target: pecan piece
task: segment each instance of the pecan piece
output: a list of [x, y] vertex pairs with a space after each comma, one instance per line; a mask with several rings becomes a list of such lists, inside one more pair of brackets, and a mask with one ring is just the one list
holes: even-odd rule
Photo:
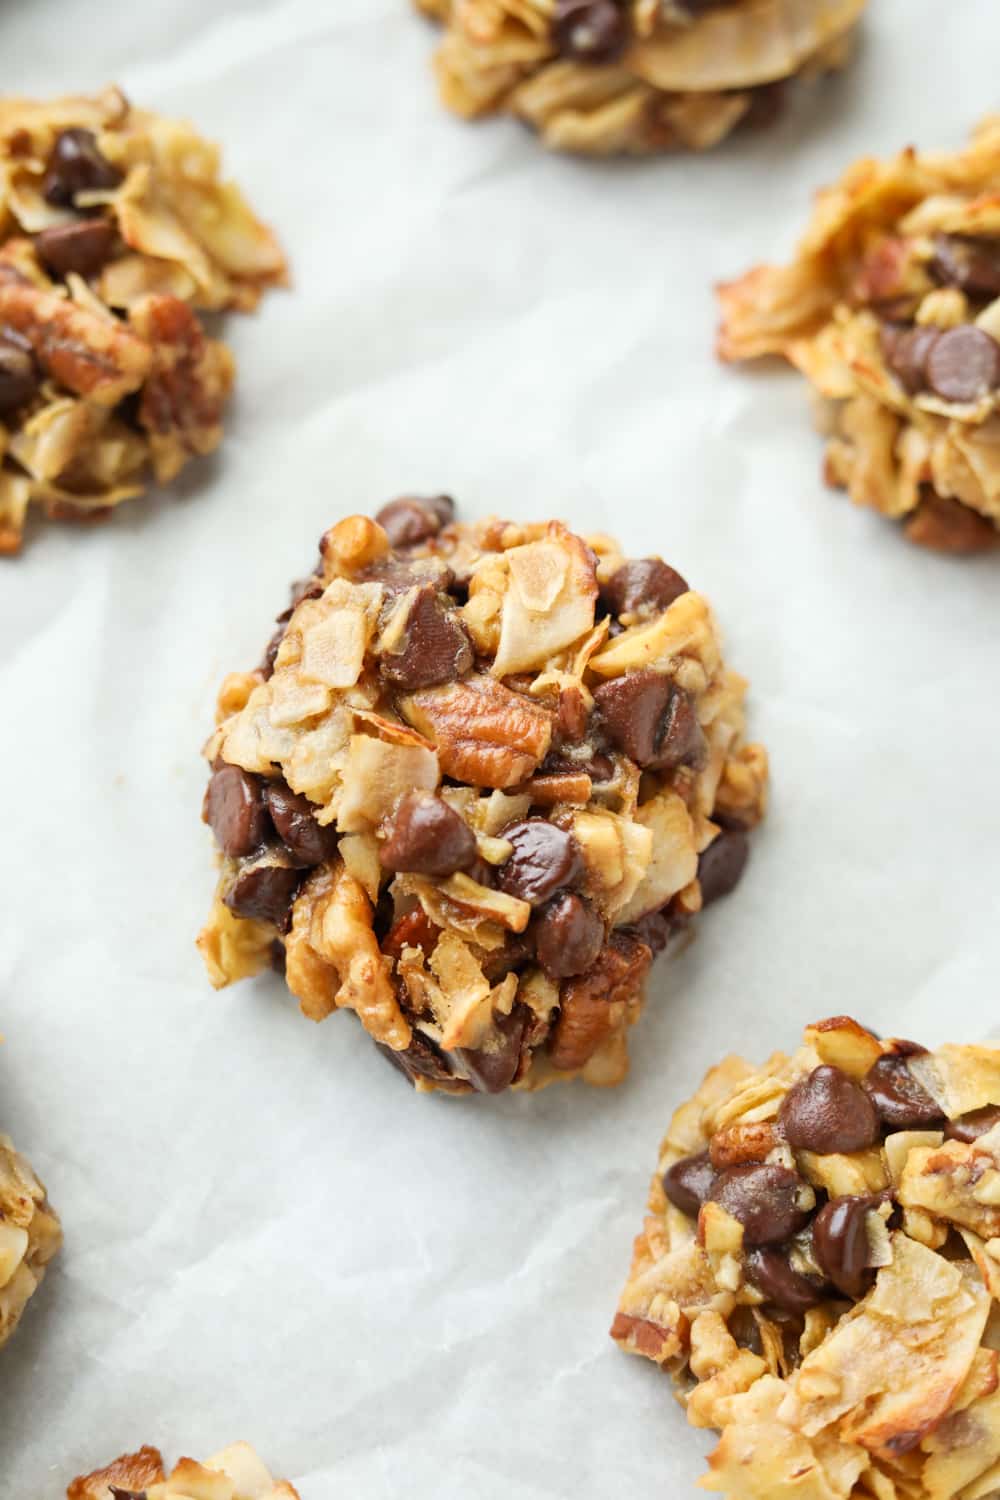
[[461, 681], [418, 692], [401, 699], [398, 706], [405, 720], [435, 744], [442, 772], [467, 784], [501, 789], [517, 785], [531, 776], [547, 753], [552, 737], [552, 715], [524, 696], [514, 692], [492, 678], [476, 674]]
[[26, 337], [40, 367], [68, 391], [102, 406], [113, 407], [125, 396], [138, 389], [148, 375], [152, 362], [152, 351], [143, 339], [113, 317], [104, 319], [64, 298], [33, 286], [17, 273], [6, 269], [0, 283], [0, 322]]
[[158, 481], [167, 482], [177, 474], [189, 456], [209, 453], [222, 441], [222, 410], [233, 383], [234, 365], [226, 345], [206, 337], [197, 317], [181, 299], [166, 295], [151, 295], [132, 308], [130, 326], [152, 346], [152, 365], [141, 396], [139, 420], [148, 433], [152, 457]]
[[651, 949], [638, 937], [621, 931], [611, 935], [592, 967], [583, 975], [566, 981], [562, 987], [560, 1013], [552, 1035], [550, 1054], [553, 1066], [563, 1072], [581, 1068], [608, 1037], [624, 1025], [627, 1002], [637, 997], [652, 959]]
[[738, 1122], [722, 1128], [714, 1134], [710, 1142], [710, 1155], [712, 1166], [719, 1170], [752, 1162], [762, 1162], [779, 1143], [773, 1123], [768, 1121]]

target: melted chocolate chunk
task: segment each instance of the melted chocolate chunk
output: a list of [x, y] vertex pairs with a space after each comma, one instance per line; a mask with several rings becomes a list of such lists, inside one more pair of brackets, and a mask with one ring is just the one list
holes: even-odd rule
[[43, 195], [48, 203], [60, 207], [74, 207], [77, 193], [115, 189], [123, 180], [122, 173], [103, 156], [98, 147], [96, 135], [86, 128], [71, 128], [61, 132], [57, 137], [47, 163], [42, 185]]
[[456, 1048], [454, 1054], [458, 1067], [478, 1091], [490, 1094], [500, 1093], [515, 1081], [520, 1065], [522, 1045], [531, 1020], [531, 1011], [518, 1001], [507, 1016], [494, 1016], [491, 1031], [478, 1049]]
[[934, 240], [934, 256], [930, 266], [931, 273], [942, 284], [956, 287], [974, 299], [991, 300], [1000, 296], [1000, 241], [938, 234]]
[[624, 9], [613, 0], [557, 0], [552, 23], [552, 39], [560, 55], [577, 61], [598, 63], [613, 61], [622, 53], [629, 39], [628, 19]]
[[442, 798], [425, 791], [413, 791], [403, 797], [390, 824], [387, 838], [380, 848], [380, 860], [383, 868], [395, 872], [416, 873], [444, 879], [459, 870], [467, 870], [476, 862], [477, 850], [475, 836], [467, 824]]
[[549, 976], [556, 979], [577, 976], [587, 971], [596, 960], [604, 944], [605, 932], [604, 922], [590, 903], [574, 893], [564, 891], [553, 899], [543, 910], [534, 928], [534, 935], [538, 961]]
[[503, 829], [502, 837], [513, 844], [513, 853], [500, 869], [498, 883], [502, 891], [536, 906], [545, 903], [560, 890], [572, 885], [582, 877], [584, 870], [583, 862], [577, 845], [571, 834], [542, 818], [534, 818]]
[[718, 1203], [744, 1226], [744, 1243], [749, 1246], [772, 1245], [788, 1239], [808, 1222], [809, 1212], [798, 1207], [798, 1198], [806, 1183], [797, 1173], [777, 1164], [751, 1164], [729, 1168], [719, 1174], [709, 1195], [710, 1200]]
[[37, 235], [34, 242], [39, 256], [49, 271], [60, 278], [74, 271], [85, 278], [95, 276], [109, 260], [116, 238], [116, 229], [112, 220], [100, 216], [48, 228]]
[[926, 376], [930, 388], [945, 401], [962, 404], [974, 402], [1000, 386], [1000, 344], [985, 330], [973, 325], [962, 325], [943, 331], [928, 352], [926, 360]]
[[431, 583], [420, 588], [412, 604], [405, 626], [402, 649], [398, 654], [385, 652], [379, 662], [381, 675], [393, 685], [408, 691], [456, 680], [470, 670], [473, 664], [472, 645], [463, 623]]
[[944, 1126], [944, 1135], [946, 1139], [959, 1141], [968, 1144], [973, 1142], [1000, 1124], [1000, 1105], [988, 1105], [952, 1120], [948, 1120]]
[[875, 1106], [866, 1091], [838, 1068], [823, 1064], [794, 1085], [785, 1097], [779, 1112], [779, 1125], [788, 1143], [796, 1150], [807, 1150], [818, 1154], [849, 1153], [865, 1149], [878, 1141], [881, 1135], [880, 1120]]
[[14, 330], [5, 328], [0, 330], [0, 417], [8, 415], [29, 402], [37, 393], [40, 383], [40, 379], [28, 341]]
[[283, 851], [265, 850], [261, 855], [242, 864], [222, 894], [223, 903], [237, 916], [271, 923], [284, 933], [290, 929], [292, 903], [303, 878], [303, 871], [289, 864]]
[[238, 858], [248, 855], [261, 846], [271, 831], [265, 803], [264, 787], [260, 778], [232, 765], [224, 764], [215, 769], [205, 792], [202, 819], [211, 827], [219, 847], [227, 856]]
[[663, 1174], [662, 1183], [665, 1194], [670, 1202], [689, 1217], [696, 1219], [702, 1205], [711, 1195], [716, 1179], [716, 1173], [711, 1163], [709, 1152], [705, 1151], [678, 1160]]
[[706, 759], [706, 743], [689, 695], [664, 674], [640, 669], [602, 684], [593, 692], [608, 738], [642, 768], [654, 770], [674, 769], [682, 765], [701, 766]]
[[871, 1249], [866, 1230], [866, 1217], [869, 1210], [876, 1208], [882, 1200], [879, 1195], [869, 1196], [844, 1196], [832, 1199], [817, 1213], [812, 1226], [813, 1253], [823, 1272], [839, 1291], [854, 1301], [864, 1296], [875, 1278], [871, 1263]]
[[689, 591], [689, 586], [682, 576], [658, 558], [626, 561], [600, 589], [600, 600], [606, 610], [617, 617], [623, 614], [650, 615], [662, 612], [679, 597]]
[[823, 1300], [823, 1287], [795, 1271], [785, 1254], [776, 1249], [758, 1247], [748, 1251], [745, 1258], [746, 1270], [749, 1278], [769, 1303], [795, 1314], [803, 1314]]
[[271, 819], [278, 833], [296, 863], [304, 867], [312, 867], [333, 858], [337, 851], [339, 839], [335, 826], [321, 826], [316, 820], [317, 807], [306, 797], [295, 793], [283, 782], [269, 782], [266, 787], [266, 800]]
[[863, 1080], [862, 1085], [875, 1107], [885, 1127], [891, 1131], [932, 1128], [942, 1121], [941, 1109], [907, 1068], [904, 1055], [885, 1055], [876, 1062]]
[[420, 544], [437, 535], [454, 518], [454, 503], [450, 497], [442, 495], [428, 498], [406, 496], [389, 503], [377, 512], [375, 520], [385, 530], [392, 548], [402, 549]]
[[735, 888], [743, 874], [750, 852], [749, 839], [745, 831], [737, 829], [723, 829], [698, 857], [698, 877], [701, 888], [703, 907], [708, 905], [728, 894]]

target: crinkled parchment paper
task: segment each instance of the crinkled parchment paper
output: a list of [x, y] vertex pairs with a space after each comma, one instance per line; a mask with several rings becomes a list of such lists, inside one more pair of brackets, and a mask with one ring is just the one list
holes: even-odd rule
[[[189, 115], [226, 146], [228, 164], [287, 241], [296, 286], [228, 327], [242, 370], [227, 446], [182, 493], [130, 504], [104, 529], [42, 528], [0, 575], [3, 843], [0, 913], [0, 1121], [37, 1166], [65, 1220], [66, 1249], [0, 1363], [0, 1497], [49, 1500], [73, 1474], [143, 1440], [198, 1454], [245, 1436], [311, 1500], [468, 1500], [646, 1500], [689, 1493], [708, 1435], [687, 1432], [666, 1378], [619, 1355], [606, 1336], [658, 1141], [671, 1107], [721, 1051], [793, 1044], [804, 1020], [840, 1010], [925, 1041], [982, 1038], [998, 1021], [1000, 791], [1000, 561], [951, 562], [905, 546], [890, 525], [822, 489], [803, 382], [787, 370], [725, 371], [713, 362], [711, 281], [790, 250], [812, 190], [857, 154], [914, 140], [953, 145], [996, 99], [996, 0], [874, 0], [858, 68], [805, 97], [776, 130], [703, 157], [611, 166], [550, 158], [512, 122], [465, 127], [438, 110], [427, 67], [434, 36], [400, 0], [38, 0], [0, 8], [2, 86], [43, 93], [119, 80], [142, 104]], [[316, 1028], [299, 1017], [276, 978], [213, 994], [192, 943], [212, 890], [210, 839], [198, 820], [204, 776], [198, 755], [221, 674], [255, 662], [286, 594], [330, 520], [408, 489], [452, 490], [467, 514], [564, 515], [585, 528], [614, 528], [635, 552], [657, 548], [717, 603], [734, 665], [752, 678], [751, 726], [773, 751], [774, 804], [743, 887], [710, 915], [681, 961], [657, 971], [627, 1088], [460, 1101], [412, 1095], [345, 1014]]]

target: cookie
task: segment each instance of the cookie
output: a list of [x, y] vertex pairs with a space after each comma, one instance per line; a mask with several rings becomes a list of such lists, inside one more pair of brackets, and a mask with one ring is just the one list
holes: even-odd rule
[[318, 569], [297, 586], [259, 669], [226, 679], [220, 695], [220, 722], [205, 751], [213, 769], [203, 807], [222, 861], [215, 903], [199, 942], [213, 984], [220, 987], [275, 963], [313, 1021], [352, 1008], [383, 1053], [421, 1090], [497, 1092], [581, 1075], [593, 1083], [618, 1083], [626, 1071], [625, 1031], [638, 1015], [652, 955], [739, 879], [765, 798], [768, 760], [762, 747], [744, 742], [744, 680], [725, 668], [712, 609], [672, 567], [657, 558], [627, 560], [609, 536], [578, 537], [560, 522], [455, 524], [451, 500], [405, 497], [386, 506], [374, 520], [352, 515], [323, 535]]
[[247, 1443], [236, 1443], [201, 1463], [183, 1457], [167, 1476], [161, 1454], [155, 1447], [145, 1446], [136, 1452], [122, 1455], [104, 1468], [77, 1478], [67, 1488], [67, 1500], [183, 1500], [196, 1496], [214, 1500], [299, 1500], [298, 1493], [288, 1482], [275, 1480], [252, 1448]]
[[725, 361], [781, 354], [805, 374], [816, 394], [820, 425], [826, 436], [825, 478], [855, 501], [897, 521], [909, 541], [946, 553], [970, 554], [1000, 545], [1000, 256], [1000, 115], [984, 121], [963, 151], [927, 153], [908, 148], [888, 160], [865, 158], [851, 166], [836, 185], [820, 193], [797, 254], [788, 267], [761, 266], [719, 289], [722, 311], [718, 350]]
[[443, 23], [446, 31], [435, 62], [443, 103], [458, 114], [469, 118], [499, 112], [511, 113], [537, 130], [549, 148], [602, 156], [620, 153], [645, 154], [677, 149], [702, 150], [713, 147], [738, 127], [767, 125], [780, 113], [788, 80], [841, 67], [849, 60], [854, 30], [866, 0], [614, 0], [414, 0], [419, 10]]
[[62, 1241], [61, 1226], [47, 1199], [45, 1190], [23, 1157], [17, 1153], [8, 1137], [0, 1134], [0, 1347], [13, 1335], [28, 1302], [40, 1285], [48, 1264], [60, 1248]]
[[236, 185], [220, 180], [218, 150], [186, 125], [133, 107], [118, 89], [42, 103], [13, 98], [0, 100], [0, 159], [4, 181], [0, 242], [0, 554], [19, 551], [29, 506], [36, 505], [52, 520], [104, 520], [118, 504], [141, 494], [152, 482], [167, 483], [193, 458], [213, 451], [222, 439], [222, 415], [235, 376], [232, 356], [222, 343], [206, 334], [197, 312], [253, 308], [265, 288], [285, 280], [285, 261], [272, 233], [256, 219]]
[[807, 1027], [803, 1046], [790, 1057], [777, 1052], [760, 1070], [732, 1055], [708, 1073], [696, 1094], [676, 1111], [662, 1146], [645, 1219], [611, 1333], [623, 1348], [658, 1362], [679, 1378], [690, 1423], [722, 1431], [702, 1487], [737, 1500], [843, 1500], [870, 1495], [891, 1500], [971, 1500], [993, 1494], [1000, 1481], [1000, 1382], [993, 1301], [1000, 1295], [1000, 1046], [945, 1045], [930, 1053], [913, 1042], [882, 1039], [845, 1016]]

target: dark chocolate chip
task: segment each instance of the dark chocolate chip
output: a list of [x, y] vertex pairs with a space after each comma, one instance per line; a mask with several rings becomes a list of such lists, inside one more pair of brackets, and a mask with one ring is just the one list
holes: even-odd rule
[[642, 941], [646, 943], [654, 955], [661, 953], [667, 945], [675, 929], [675, 924], [665, 908], [645, 914], [634, 924], [635, 932]]
[[601, 752], [592, 752], [584, 745], [579, 756], [566, 750], [550, 752], [539, 769], [539, 775], [574, 774], [585, 774], [590, 776], [592, 781], [603, 784], [614, 776], [615, 765], [611, 757]]
[[672, 1204], [689, 1217], [696, 1219], [702, 1205], [710, 1196], [716, 1180], [716, 1174], [710, 1160], [709, 1151], [705, 1151], [678, 1160], [663, 1174], [662, 1183], [665, 1195]]
[[266, 791], [267, 807], [276, 830], [298, 865], [305, 867], [315, 866], [333, 857], [337, 850], [339, 839], [335, 826], [321, 826], [316, 820], [316, 807], [307, 797], [295, 793], [283, 782], [267, 782]]
[[908, 1069], [904, 1057], [885, 1055], [876, 1062], [865, 1077], [862, 1085], [875, 1107], [884, 1125], [892, 1130], [931, 1128], [941, 1123], [942, 1115], [940, 1108]]
[[[746, 112], [738, 123], [738, 129], [749, 131], [765, 130], [771, 128], [784, 114], [789, 99], [787, 79], [778, 79], [768, 83], [755, 86], [749, 90], [749, 105]], [[702, 8], [710, 8], [711, 4], [722, 3], [722, 0], [709, 0]]]
[[226, 855], [236, 858], [248, 855], [261, 845], [271, 832], [261, 779], [234, 765], [223, 764], [214, 771], [205, 793], [202, 816], [212, 829], [219, 847]]
[[223, 903], [238, 916], [272, 923], [284, 932], [289, 929], [291, 917], [291, 906], [303, 875], [302, 870], [285, 862], [286, 857], [266, 850], [259, 858], [245, 862], [237, 871], [222, 895]]
[[927, 381], [932, 390], [944, 400], [956, 403], [972, 403], [1000, 386], [1000, 344], [985, 330], [970, 324], [945, 330], [934, 343], [926, 358]]
[[928, 356], [941, 334], [941, 330], [932, 326], [926, 326], [901, 328], [891, 324], [884, 324], [881, 331], [881, 347], [887, 363], [908, 393], [912, 395], [928, 388], [926, 367]]
[[701, 888], [703, 907], [730, 893], [741, 879], [749, 856], [750, 844], [746, 832], [738, 829], [723, 829], [699, 856], [698, 865], [698, 877]]
[[823, 1300], [823, 1287], [794, 1270], [785, 1254], [776, 1249], [758, 1247], [748, 1251], [745, 1257], [745, 1265], [748, 1277], [769, 1303], [795, 1314], [803, 1314]]
[[879, 1116], [873, 1102], [863, 1088], [839, 1068], [822, 1064], [794, 1085], [783, 1100], [778, 1119], [783, 1134], [793, 1149], [810, 1151], [818, 1154], [849, 1153], [865, 1149], [879, 1140], [881, 1133]]
[[776, 1164], [748, 1164], [727, 1169], [719, 1174], [709, 1196], [744, 1226], [744, 1243], [749, 1246], [770, 1245], [788, 1239], [808, 1222], [809, 1212], [798, 1207], [799, 1194], [805, 1186], [804, 1180], [795, 1172]]
[[416, 790], [406, 794], [400, 802], [389, 826], [387, 839], [380, 848], [380, 860], [383, 868], [396, 873], [415, 873], [444, 879], [459, 870], [467, 870], [476, 860], [477, 848], [474, 834], [462, 818], [441, 798], [427, 791]]
[[534, 818], [504, 829], [501, 836], [513, 844], [513, 852], [499, 871], [499, 887], [507, 894], [529, 902], [534, 906], [543, 904], [559, 891], [580, 879], [584, 870], [578, 847], [571, 834], [544, 819]]
[[677, 598], [689, 591], [689, 586], [682, 576], [658, 558], [626, 561], [600, 589], [600, 600], [608, 612], [618, 616], [624, 614], [650, 614], [663, 612]]
[[557, 0], [552, 23], [552, 39], [561, 56], [584, 62], [610, 62], [621, 54], [629, 39], [628, 19], [623, 8], [612, 0]]
[[944, 1135], [946, 1139], [959, 1141], [968, 1144], [976, 1140], [1000, 1123], [1000, 1105], [988, 1105], [946, 1122], [944, 1126]]
[[477, 1049], [456, 1048], [454, 1055], [458, 1067], [478, 1091], [489, 1094], [500, 1093], [514, 1082], [520, 1066], [522, 1045], [531, 1019], [531, 1012], [523, 1003], [516, 1003], [508, 1015], [494, 1015], [490, 1033]]
[[454, 503], [449, 496], [425, 497], [404, 496], [381, 508], [374, 519], [386, 531], [391, 547], [399, 549], [420, 544], [437, 535], [454, 518]]
[[49, 271], [62, 278], [73, 271], [84, 277], [94, 276], [101, 270], [109, 258], [115, 242], [116, 230], [112, 220], [102, 217], [94, 217], [48, 228], [37, 235], [34, 242], [37, 253]]
[[456, 680], [470, 670], [473, 664], [473, 649], [463, 623], [432, 584], [426, 584], [417, 592], [406, 621], [401, 652], [383, 654], [380, 660], [380, 672], [387, 681], [408, 691]]
[[930, 265], [931, 274], [941, 283], [959, 288], [971, 297], [981, 299], [992, 299], [1000, 295], [1000, 241], [969, 238], [939, 234], [934, 238], [934, 255]]
[[553, 899], [543, 910], [534, 929], [538, 961], [551, 978], [566, 978], [582, 974], [595, 962], [603, 946], [605, 934], [604, 922], [592, 906], [577, 894], [564, 891]]
[[706, 744], [689, 695], [661, 673], [641, 669], [601, 684], [593, 694], [609, 738], [642, 768], [656, 770], [671, 769], [684, 765], [699, 766], [705, 762]]
[[39, 387], [39, 377], [28, 342], [12, 330], [1, 330], [0, 335], [0, 416], [4, 416], [16, 410], [33, 398]]
[[122, 182], [122, 173], [101, 154], [94, 132], [84, 128], [71, 128], [61, 132], [57, 137], [47, 163], [42, 185], [43, 196], [50, 204], [60, 207], [73, 207], [77, 193], [113, 189]]
[[425, 1079], [435, 1082], [450, 1081], [455, 1077], [447, 1059], [435, 1043], [414, 1028], [408, 1048], [401, 1050], [395, 1050], [382, 1043], [376, 1044], [380, 1053], [413, 1084], [418, 1079]]
[[817, 1214], [812, 1225], [813, 1252], [820, 1268], [837, 1289], [855, 1301], [865, 1295], [875, 1277], [870, 1265], [871, 1249], [866, 1230], [866, 1218], [868, 1211], [878, 1206], [882, 1198], [876, 1196], [844, 1196], [831, 1199]]

